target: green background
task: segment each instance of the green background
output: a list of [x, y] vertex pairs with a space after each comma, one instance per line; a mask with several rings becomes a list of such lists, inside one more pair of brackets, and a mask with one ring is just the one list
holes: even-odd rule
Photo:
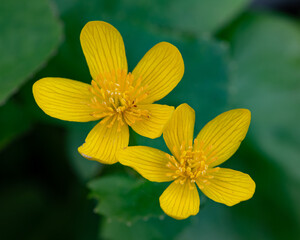
[[[79, 240], [114, 239], [148, 239], [203, 240], [226, 239], [230, 240], [249, 239], [298, 239], [300, 235], [300, 74], [300, 27], [299, 20], [300, 4], [295, 1], [205, 0], [92, 0], [88, 1], [78, 0], [11, 0], [0, 3], [0, 201], [0, 239], [72, 239]], [[174, 220], [164, 214], [159, 206], [158, 198], [167, 185], [148, 182], [130, 169], [119, 165], [106, 166], [81, 158], [76, 149], [81, 145], [89, 131], [96, 123], [79, 123], [65, 122], [49, 117], [40, 110], [34, 101], [31, 88], [34, 82], [43, 77], [63, 77], [87, 82], [91, 80], [79, 41], [80, 31], [87, 22], [94, 20], [107, 21], [116, 27], [123, 36], [130, 72], [150, 48], [160, 41], [167, 41], [177, 46], [182, 54], [185, 64], [185, 74], [178, 86], [159, 103], [176, 106], [185, 102], [196, 110], [196, 133], [210, 120], [224, 111], [234, 108], [249, 108], [252, 113], [252, 120], [248, 134], [237, 153], [222, 166], [248, 173], [256, 183], [256, 191], [252, 199], [232, 207], [215, 203], [200, 193], [201, 209], [198, 215], [181, 221]], [[145, 145], [167, 150], [162, 138], [150, 140], [131, 132], [130, 145]]]

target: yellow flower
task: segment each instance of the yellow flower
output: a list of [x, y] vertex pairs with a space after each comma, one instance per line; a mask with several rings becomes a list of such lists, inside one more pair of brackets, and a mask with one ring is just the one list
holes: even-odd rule
[[169, 120], [174, 111], [173, 107], [152, 103], [167, 95], [180, 81], [184, 72], [184, 65], [182, 57], [177, 48], [171, 44], [166, 42], [159, 43], [149, 50], [134, 69], [132, 73], [128, 73], [127, 62], [123, 40], [118, 30], [108, 23], [99, 21], [93, 21], [87, 23], [82, 30], [80, 37], [82, 47], [92, 78], [91, 85], [77, 81], [63, 78], [44, 78], [36, 82], [33, 86], [33, 95], [39, 107], [47, 114], [55, 118], [68, 121], [85, 122], [102, 119], [89, 133], [84, 144], [77, 150], [86, 158], [108, 164], [116, 163], [116, 150], [128, 146], [129, 136], [128, 125], [139, 134], [150, 138], [156, 138], [161, 135], [165, 125]]
[[164, 182], [173, 181], [160, 197], [160, 206], [166, 214], [176, 219], [185, 219], [191, 215], [195, 215], [199, 212], [200, 200], [196, 185], [208, 197], [217, 202], [232, 206], [253, 196], [255, 189], [255, 183], [250, 176], [241, 172], [216, 166], [222, 163], [231, 157], [239, 147], [241, 142], [245, 137], [249, 127], [251, 115], [249, 110], [245, 109], [236, 109], [221, 114], [207, 124], [200, 132], [193, 142], [195, 115], [194, 110], [186, 104], [182, 104], [175, 111], [169, 123], [163, 133], [164, 139], [173, 156], [153, 148], [141, 146], [130, 147], [118, 151], [117, 157], [121, 164], [129, 166], [133, 168], [148, 180], [156, 182]]

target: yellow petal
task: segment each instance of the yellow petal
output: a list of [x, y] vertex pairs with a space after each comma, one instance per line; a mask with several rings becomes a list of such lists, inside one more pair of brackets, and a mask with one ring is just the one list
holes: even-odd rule
[[164, 182], [174, 180], [166, 174], [170, 173], [170, 169], [166, 166], [169, 160], [165, 152], [153, 148], [142, 146], [135, 146], [133, 147], [129, 147], [125, 149], [120, 149], [117, 153], [117, 157], [118, 161], [122, 164], [133, 168], [145, 178], [151, 181], [158, 182]]
[[169, 43], [165, 42], [161, 42], [149, 50], [141, 60], [136, 67], [133, 72], [135, 79], [141, 77], [143, 86], [147, 86], [146, 88], [149, 94], [148, 97], [140, 102], [144, 104], [148, 103], [152, 103], [162, 98], [175, 88], [181, 79], [183, 75], [184, 71], [184, 65], [182, 57], [178, 49], [173, 45]]
[[35, 83], [33, 86], [33, 93], [35, 100], [38, 105], [44, 112], [52, 117], [67, 121], [84, 122], [96, 120], [98, 119], [94, 117], [93, 118], [92, 114], [94, 110], [89, 106], [92, 95], [89, 90], [90, 86], [89, 84], [84, 83], [77, 81], [61, 78], [43, 78]]
[[181, 146], [184, 142], [185, 148], [193, 139], [194, 129], [195, 117], [195, 113], [194, 111], [189, 105], [185, 104], [181, 104], [181, 105], [177, 107], [171, 119], [167, 125], [163, 133], [163, 137], [169, 149], [176, 158], [179, 159], [178, 153]]
[[78, 148], [79, 153], [84, 157], [88, 159], [98, 161], [105, 164], [113, 164], [117, 162], [116, 155], [117, 150], [128, 146], [129, 138], [129, 130], [127, 124], [124, 124], [120, 129], [118, 125], [118, 121], [115, 121], [113, 125], [109, 127], [105, 118], [94, 127], [88, 135], [86, 139], [84, 144]]
[[250, 199], [253, 195], [255, 191], [255, 183], [249, 175], [241, 172], [229, 169], [223, 168], [219, 168], [219, 170], [214, 172], [214, 171], [208, 174], [214, 177], [208, 180], [204, 186], [200, 179], [196, 181], [199, 187], [204, 194], [208, 197], [217, 202], [225, 204], [228, 206], [232, 206], [242, 201]]
[[100, 74], [109, 73], [113, 71], [121, 70], [125, 70], [127, 73], [127, 62], [124, 45], [122, 37], [118, 31], [111, 25], [105, 22], [99, 21], [92, 21], [87, 23], [84, 27], [81, 32], [80, 39], [82, 47], [91, 75], [94, 80], [98, 79]]
[[160, 205], [163, 211], [169, 216], [179, 220], [187, 218], [192, 215], [196, 215], [199, 212], [200, 200], [197, 189], [195, 184], [190, 182], [191, 181], [187, 181], [183, 184], [173, 182], [163, 193], [160, 197], [159, 202], [160, 200]]
[[[166, 124], [169, 120], [173, 113], [174, 109], [174, 107], [166, 106], [168, 105], [153, 104], [149, 104], [147, 105], [138, 105], [137, 108], [142, 111], [146, 111], [147, 115], [148, 116], [144, 117], [140, 120], [135, 121], [134, 123], [130, 124], [130, 120], [126, 122], [131, 126], [134, 131], [143, 136], [154, 139], [160, 137], [164, 128]], [[125, 119], [130, 118], [130, 112], [126, 113], [125, 114]]]
[[245, 109], [236, 109], [225, 112], [221, 114], [205, 125], [205, 126], [200, 132], [197, 137], [197, 139], [203, 147], [204, 152], [206, 152], [206, 156], [210, 167], [216, 166], [222, 163], [231, 157], [236, 151], [239, 147], [242, 141], [245, 137], [248, 130], [250, 124], [251, 114], [249, 110]]

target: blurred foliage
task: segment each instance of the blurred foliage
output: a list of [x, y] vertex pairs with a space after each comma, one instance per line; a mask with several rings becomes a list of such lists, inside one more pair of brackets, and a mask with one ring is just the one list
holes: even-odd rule
[[300, 169], [300, 163], [299, 159], [300, 153], [300, 128], [294, 127], [298, 124], [300, 117], [300, 96], [299, 92], [300, 88], [300, 32], [299, 23], [293, 22], [285, 17], [259, 13], [250, 13], [245, 15], [235, 23], [227, 37], [232, 47], [232, 53], [235, 64], [232, 80], [231, 99], [233, 105], [238, 106], [243, 106], [252, 110], [253, 122], [251, 130], [251, 135], [256, 146], [269, 156], [272, 162], [274, 161], [296, 181], [300, 182], [300, 176], [297, 169]]
[[[129, 21], [136, 22], [150, 26], [167, 28], [183, 32], [200, 35], [208, 35], [225, 25], [249, 3], [249, 0], [223, 0], [221, 5], [218, 0], [204, 0], [200, 1], [194, 0], [188, 0], [184, 1], [178, 0], [157, 0], [151, 1], [143, 0], [139, 1], [133, 0], [97, 1], [93, 0], [89, 4], [97, 9], [105, 9], [102, 14], [108, 17], [113, 16], [114, 19], [122, 19]], [[84, 3], [82, 7], [86, 8]]]
[[80, 124], [73, 123], [75, 124], [69, 124], [68, 128], [67, 126], [68, 131], [67, 136], [67, 150], [71, 162], [71, 166], [78, 177], [82, 182], [85, 182], [94, 177], [98, 174], [102, 167], [100, 163], [92, 161], [88, 161], [79, 154], [78, 153], [77, 149], [80, 145], [84, 143], [85, 138], [90, 129], [92, 129], [93, 125], [95, 125], [95, 123], [91, 124], [85, 124], [84, 126], [80, 126]]
[[[197, 0], [173, 1], [97, 0], [33, 1], [15, 0], [1, 3], [0, 10], [0, 102], [4, 104], [0, 109], [0, 161], [1, 196], [0, 200], [1, 222], [5, 223], [0, 232], [0, 239], [54, 239], [98, 239], [140, 239], [196, 239], [258, 239], [297, 239], [300, 235], [299, 227], [300, 221], [300, 179], [297, 171], [300, 166], [300, 130], [298, 124], [300, 117], [300, 33], [299, 22], [281, 14], [250, 10], [248, 0], [229, 0], [219, 1]], [[161, 103], [177, 106], [185, 101], [196, 110], [195, 134], [211, 119], [222, 112], [237, 107], [249, 108], [252, 113], [252, 120], [248, 136], [232, 159], [223, 166], [249, 173], [256, 182], [257, 189], [253, 199], [230, 208], [212, 201], [201, 195], [201, 209], [198, 215], [183, 221], [177, 221], [165, 216], [159, 207], [158, 198], [167, 185], [152, 183], [140, 178], [135, 172], [120, 165], [106, 166], [86, 160], [78, 154], [77, 150], [95, 123], [71, 123], [53, 119], [43, 113], [34, 102], [31, 91], [32, 84], [38, 79], [44, 77], [63, 77], [87, 82], [91, 80], [79, 41], [80, 30], [90, 20], [102, 20], [113, 24], [123, 36], [129, 65], [131, 71], [147, 51], [158, 42], [167, 41], [177, 46], [182, 54], [185, 64], [185, 75], [178, 85]], [[168, 152], [162, 138], [151, 140], [131, 132], [130, 145], [149, 145]]]
[[[30, 125], [30, 120], [29, 116], [25, 114], [22, 110], [22, 107], [18, 103], [14, 101], [11, 101], [7, 103], [7, 104], [0, 108], [0, 133], [1, 131], [0, 140], [0, 151], [15, 138], [19, 135], [25, 132], [29, 129]], [[20, 125], [20, 119], [22, 119], [22, 123]]]
[[102, 227], [101, 225], [99, 229], [103, 228], [102, 232], [99, 235], [105, 239], [117, 240], [120, 239], [129, 239], [136, 240], [143, 239], [147, 240], [160, 239], [175, 239], [178, 234], [183, 231], [184, 228], [189, 224], [189, 220], [180, 221], [180, 222], [173, 219], [167, 218], [158, 218], [142, 219], [134, 223], [133, 225], [118, 221], [108, 218], [104, 220]]
[[1, 54], [0, 63], [0, 104], [3, 104], [6, 99], [19, 89], [21, 85], [39, 69], [43, 66], [56, 49], [61, 39], [62, 33], [61, 25], [50, 7], [48, 0], [33, 0], [29, 2], [25, 0], [12, 0], [10, 1], [5, 1], [1, 3], [0, 12], [1, 17], [0, 20], [0, 50]]

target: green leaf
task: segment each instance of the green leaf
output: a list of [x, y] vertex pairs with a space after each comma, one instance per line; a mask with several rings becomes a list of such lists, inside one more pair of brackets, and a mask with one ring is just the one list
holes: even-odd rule
[[294, 179], [300, 182], [300, 177], [299, 173], [300, 163], [299, 159], [300, 153], [300, 127], [299, 129], [300, 110], [299, 106], [300, 100], [300, 43], [300, 31], [299, 24], [291, 20], [284, 17], [274, 15], [259, 13], [249, 13], [241, 18], [230, 31], [229, 38], [232, 49], [233, 58], [235, 62], [235, 66], [232, 83], [231, 99], [234, 106], [249, 108], [252, 112], [252, 121], [250, 127], [250, 136], [257, 149], [261, 151], [285, 171], [290, 176]]
[[146, 1], [124, 0], [115, 5], [115, 10], [120, 16], [120, 13], [125, 12], [126, 19], [131, 19], [136, 22], [147, 23], [161, 27], [170, 28], [179, 31], [204, 35], [209, 35], [222, 27], [235, 17], [240, 11], [242, 11], [250, 1], [248, 0], [225, 0], [221, 1], [215, 0], [184, 0], [186, 1], [178, 0], [167, 0], [163, 1], [159, 0], [153, 1]]
[[161, 183], [156, 183], [150, 182], [141, 178], [138, 179], [124, 175], [110, 175], [90, 181], [88, 186], [91, 191], [91, 196], [97, 199], [98, 203], [95, 209], [96, 212], [112, 219], [129, 225], [140, 219], [147, 219], [155, 217], [163, 216], [163, 213], [159, 205], [159, 197], [167, 186]]
[[163, 217], [155, 219], [141, 219], [132, 224], [121, 222], [108, 218], [106, 218], [100, 229], [100, 237], [106, 239], [117, 240], [121, 239], [142, 240], [153, 240], [153, 239], [157, 240], [174, 239], [190, 222], [190, 220], [183, 220], [179, 221], [172, 219], [168, 217]]
[[44, 65], [47, 60], [53, 55], [61, 39], [62, 29], [60, 23], [54, 14], [49, 2], [46, 0], [33, 0], [29, 2], [25, 0], [2, 1], [0, 9], [0, 50], [1, 54], [0, 63], [0, 104], [3, 104], [7, 98], [17, 91], [20, 86], [40, 68]]
[[79, 9], [78, 14], [89, 13], [85, 15], [98, 20], [106, 19], [110, 22], [114, 20], [124, 20], [128, 22], [148, 25], [166, 29], [170, 29], [180, 32], [196, 34], [207, 36], [213, 33], [226, 25], [247, 6], [250, 1], [248, 0], [224, 0], [220, 1], [216, 0], [184, 0], [157, 0], [151, 1], [143, 0], [139, 1], [133, 0], [122, 0], [112, 1], [108, 0], [100, 1], [92, 0], [88, 5], [84, 2], [79, 2], [75, 1], [66, 3], [61, 1], [56, 1], [61, 10], [67, 12], [72, 6], [77, 5], [76, 8]]

